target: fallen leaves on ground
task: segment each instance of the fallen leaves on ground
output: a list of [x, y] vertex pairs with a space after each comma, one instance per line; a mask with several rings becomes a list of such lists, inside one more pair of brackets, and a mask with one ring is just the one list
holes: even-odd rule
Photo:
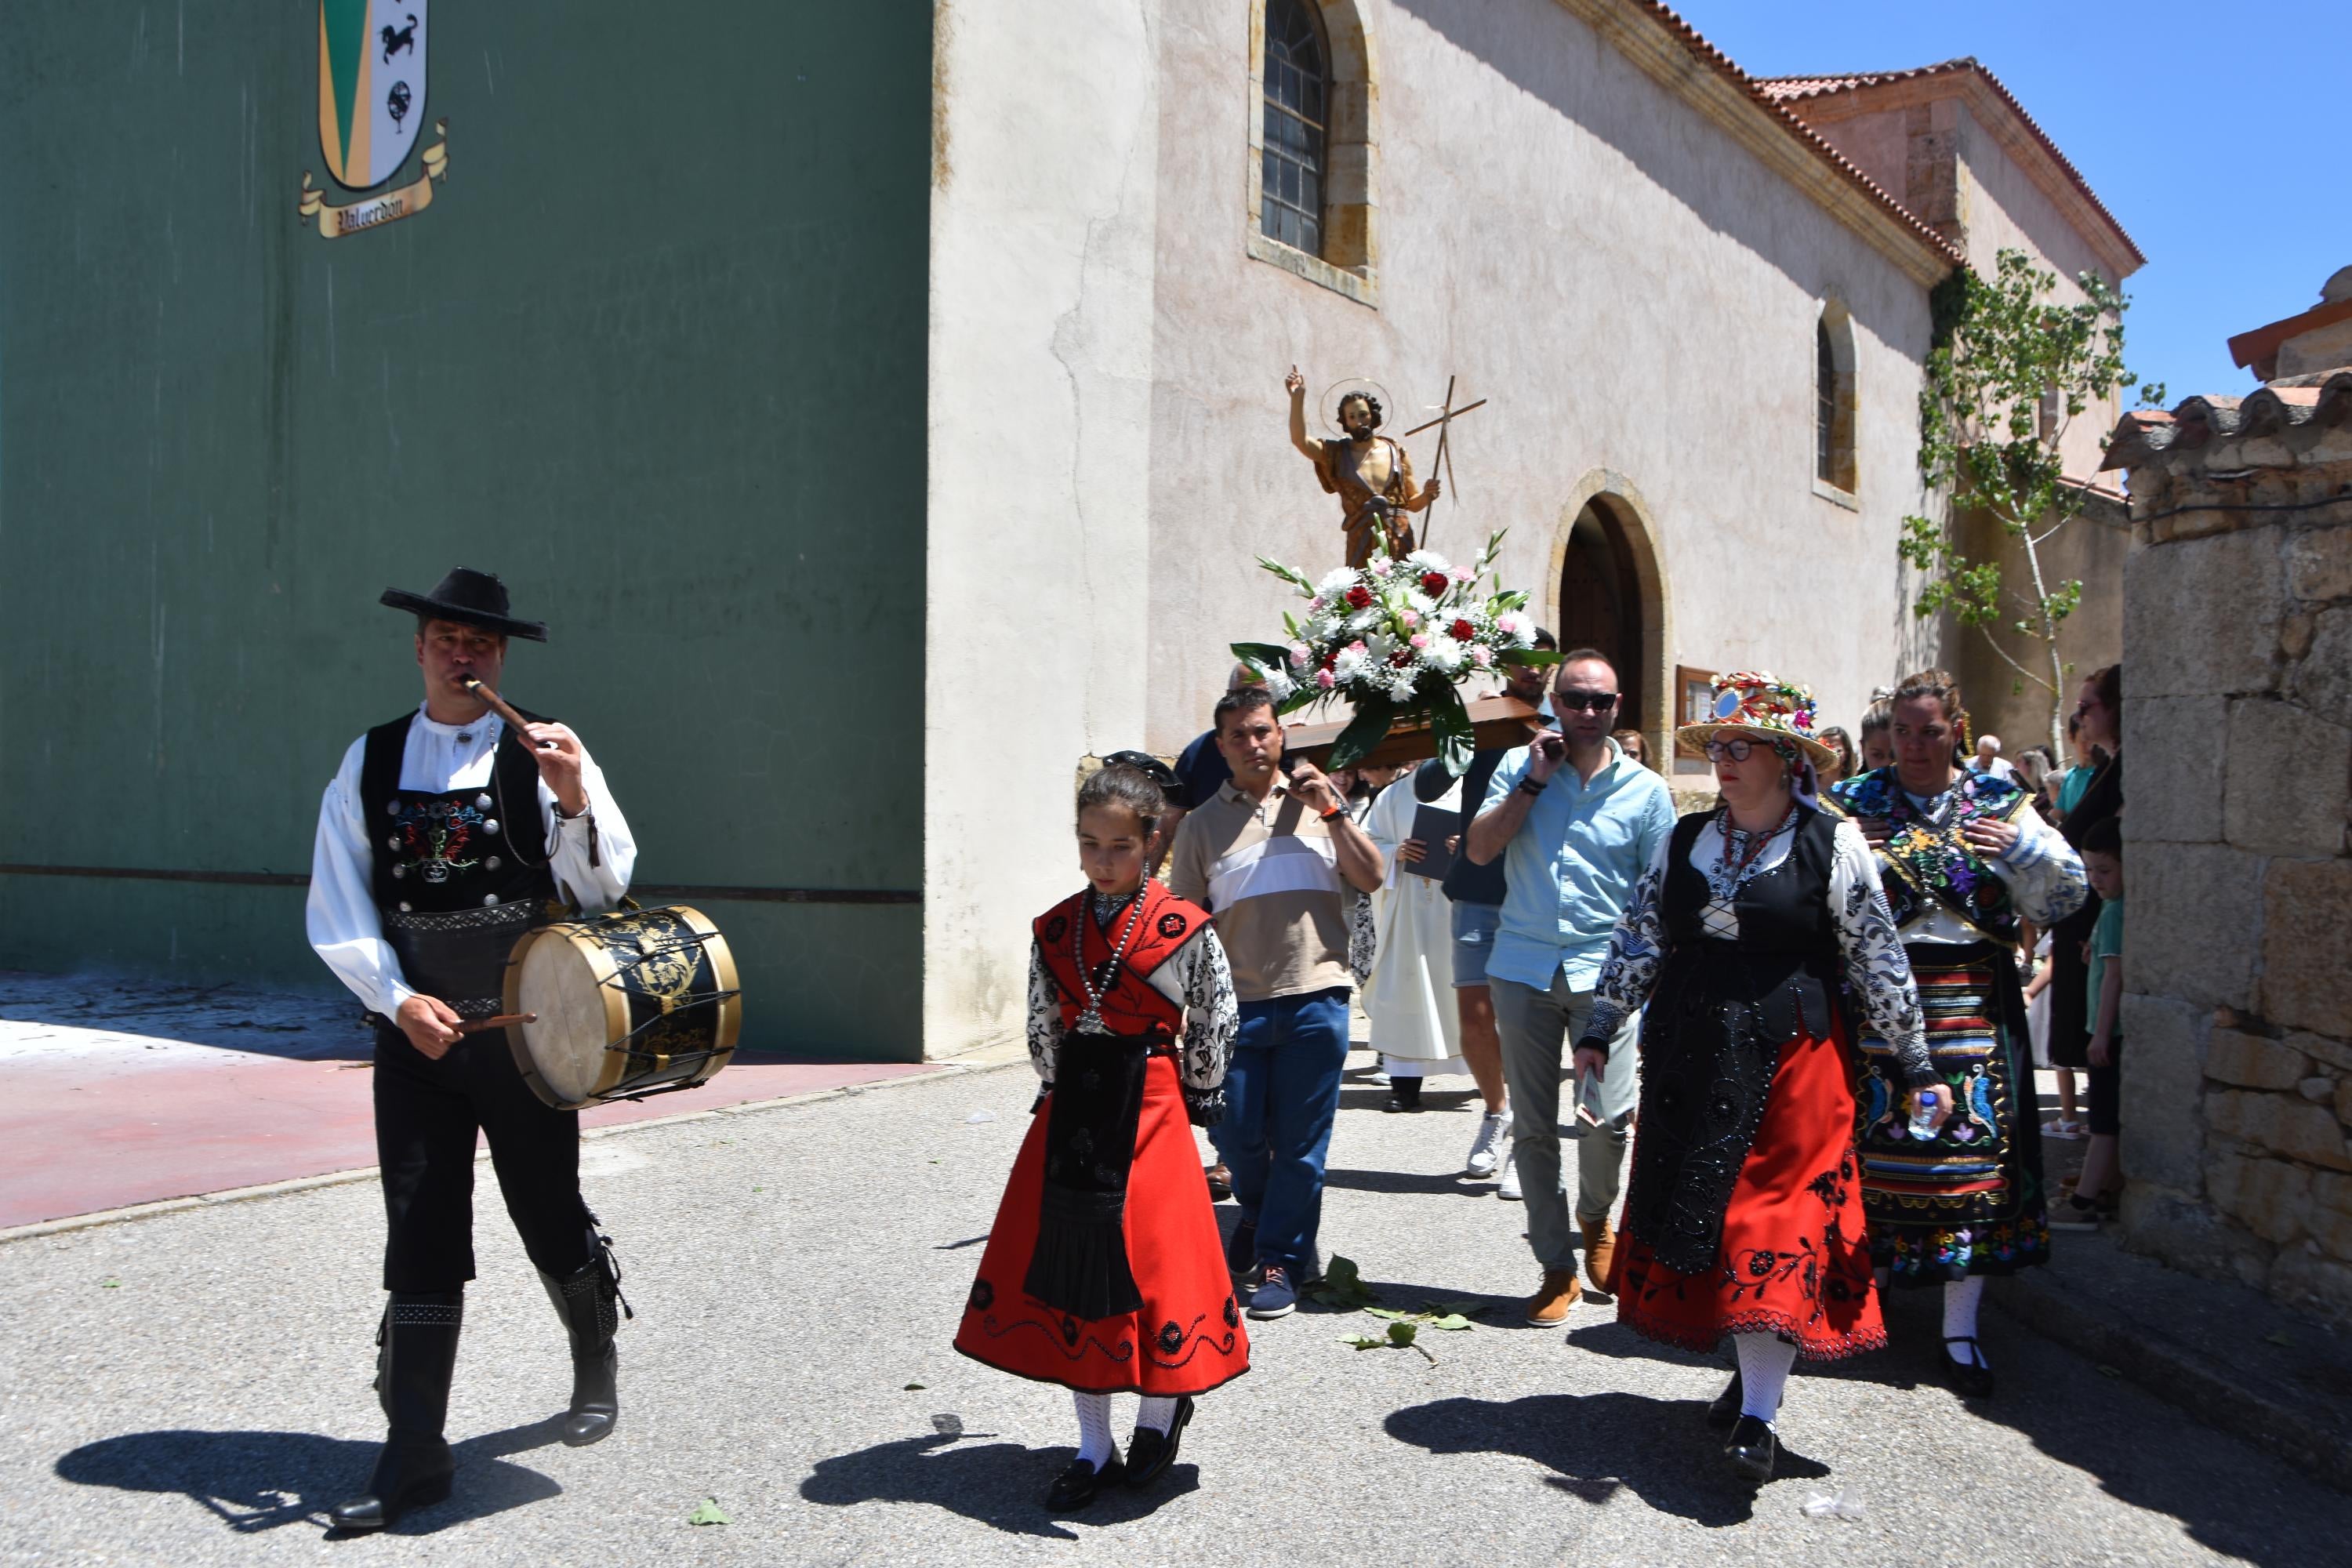
[[716, 1502], [715, 1498], [705, 1498], [688, 1517], [687, 1523], [694, 1526], [724, 1525], [731, 1523], [731, 1520]]

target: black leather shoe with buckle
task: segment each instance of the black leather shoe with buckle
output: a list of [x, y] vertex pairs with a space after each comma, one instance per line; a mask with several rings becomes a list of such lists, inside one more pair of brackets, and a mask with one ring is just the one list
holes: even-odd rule
[[[1993, 1393], [1995, 1385], [1994, 1374], [1984, 1358], [1976, 1340], [1972, 1337], [1947, 1336], [1941, 1356], [1945, 1381], [1957, 1392], [1967, 1397], [1987, 1397]], [[1969, 1359], [1963, 1361], [1954, 1354], [1952, 1346], [1966, 1346]]]
[[1174, 1463], [1183, 1431], [1195, 1412], [1194, 1400], [1190, 1395], [1179, 1397], [1166, 1433], [1139, 1425], [1132, 1436], [1127, 1457], [1125, 1484], [1131, 1488], [1149, 1487]]
[[1777, 1452], [1777, 1441], [1771, 1426], [1759, 1417], [1742, 1415], [1737, 1420], [1724, 1451], [1733, 1469], [1738, 1474], [1759, 1483], [1770, 1480]]
[[1088, 1460], [1075, 1460], [1055, 1481], [1045, 1500], [1047, 1509], [1055, 1511], [1076, 1511], [1088, 1507], [1103, 1489], [1120, 1484], [1125, 1476], [1125, 1466], [1119, 1458], [1113, 1457], [1098, 1468]]

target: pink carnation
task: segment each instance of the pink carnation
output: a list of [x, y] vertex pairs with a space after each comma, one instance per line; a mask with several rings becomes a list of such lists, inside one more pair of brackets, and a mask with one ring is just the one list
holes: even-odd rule
[[1310, 662], [1312, 656], [1311, 649], [1303, 643], [1294, 643], [1287, 648], [1289, 660], [1293, 665], [1305, 665]]
[[1491, 652], [1483, 646], [1472, 650], [1471, 658], [1474, 664], [1480, 668], [1492, 668], [1493, 658]]
[[1452, 573], [1454, 580], [1458, 583], [1466, 584], [1475, 581], [1475, 574], [1471, 568], [1465, 566], [1456, 566]]
[[1402, 625], [1409, 628], [1418, 626], [1421, 618], [1417, 612], [1410, 610], [1401, 611], [1400, 619]]
[[1410, 645], [1417, 649], [1426, 649], [1430, 645], [1430, 639], [1427, 635], [1416, 634], [1409, 639]]
[[1360, 639], [1349, 645], [1347, 651], [1360, 654], [1368, 653], [1368, 647], [1363, 640]]
[[1320, 611], [1324, 606], [1324, 601], [1319, 595], [1309, 598], [1308, 605], [1310, 611]]
[[1369, 565], [1369, 570], [1373, 576], [1384, 579], [1391, 575], [1391, 564], [1386, 559], [1376, 559]]
[[1327, 689], [1333, 688], [1336, 684], [1336, 678], [1334, 673], [1329, 668], [1317, 670], [1316, 682], [1319, 688]]

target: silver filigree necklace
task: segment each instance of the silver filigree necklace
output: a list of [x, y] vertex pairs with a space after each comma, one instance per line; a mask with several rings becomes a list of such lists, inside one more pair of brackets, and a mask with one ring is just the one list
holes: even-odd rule
[[1072, 922], [1072, 956], [1087, 1001], [1076, 1023], [1076, 1033], [1109, 1034], [1100, 1011], [1102, 1002], [1116, 984], [1118, 973], [1139, 928], [1149, 879], [1132, 896], [1129, 914], [1108, 963], [1104, 967], [1104, 983], [1098, 989], [1083, 953], [1083, 934], [1092, 919], [1091, 901], [1098, 897], [1091, 888], [1087, 893], [1087, 907], [1082, 910], [1080, 919]]

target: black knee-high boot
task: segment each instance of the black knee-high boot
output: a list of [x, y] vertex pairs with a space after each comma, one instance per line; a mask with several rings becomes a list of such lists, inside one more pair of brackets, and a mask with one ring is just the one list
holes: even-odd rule
[[594, 1251], [590, 1262], [568, 1276], [559, 1277], [541, 1271], [541, 1278], [569, 1333], [573, 1363], [573, 1391], [562, 1430], [562, 1440], [569, 1446], [584, 1446], [600, 1440], [612, 1431], [617, 1416], [617, 1352], [613, 1341], [622, 1311], [631, 1312], [619, 1294], [619, 1270], [612, 1258], [609, 1241], [591, 1232]]
[[376, 1387], [390, 1429], [364, 1493], [331, 1509], [331, 1525], [342, 1530], [376, 1530], [394, 1522], [407, 1509], [436, 1503], [448, 1496], [455, 1465], [444, 1431], [463, 1311], [463, 1292], [393, 1293], [380, 1329]]

